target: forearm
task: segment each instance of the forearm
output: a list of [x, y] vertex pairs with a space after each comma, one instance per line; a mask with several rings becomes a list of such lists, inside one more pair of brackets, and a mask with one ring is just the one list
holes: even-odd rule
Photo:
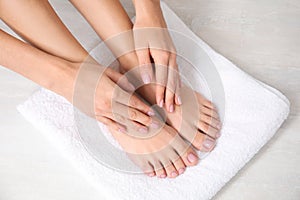
[[68, 63], [63, 60], [56, 57], [43, 52], [13, 37], [1, 30], [0, 31], [0, 65], [18, 73], [42, 86], [64, 96], [69, 100], [71, 99], [72, 92], [66, 92], [69, 91], [73, 91], [73, 81], [71, 81], [76, 75], [76, 69], [73, 69]]
[[[160, 4], [160, 0], [132, 0], [135, 7], [137, 24], [139, 21], [143, 21], [148, 20], [146, 19], [150, 17], [152, 20], [149, 22], [153, 21], [163, 21], [161, 22], [165, 25], [164, 21], [162, 20], [163, 18], [162, 10], [161, 9]], [[149, 27], [151, 27], [155, 26], [155, 24], [149, 24]]]

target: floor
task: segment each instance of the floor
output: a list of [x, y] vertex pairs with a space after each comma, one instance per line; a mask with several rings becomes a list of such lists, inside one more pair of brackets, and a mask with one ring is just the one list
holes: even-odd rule
[[[242, 0], [212, 0], [208, 1], [200, 0], [181, 1], [177, 0], [164, 0], [186, 24], [199, 36], [219, 52], [224, 55], [247, 72], [262, 81], [278, 89], [286, 95], [291, 102], [291, 112], [289, 118], [267, 145], [215, 196], [214, 200], [234, 200], [239, 199], [248, 200], [257, 199], [272, 200], [276, 199], [295, 200], [300, 198], [300, 138], [300, 8], [300, 0], [262, 0], [258, 1]], [[36, 199], [49, 200], [71, 199], [76, 200], [88, 199], [90, 200], [103, 199], [71, 166], [48, 142], [45, 138], [19, 115], [15, 107], [26, 99], [33, 91], [37, 89], [37, 85], [1, 67], [0, 69], [0, 200], [32, 200]], [[133, 16], [133, 9], [130, 0], [122, 0], [131, 16]]]

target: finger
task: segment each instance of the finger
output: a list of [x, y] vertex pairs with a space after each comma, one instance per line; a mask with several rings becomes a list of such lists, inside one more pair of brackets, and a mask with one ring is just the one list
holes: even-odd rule
[[126, 128], [122, 125], [111, 119], [103, 116], [96, 116], [96, 119], [104, 124], [110, 128], [121, 133], [126, 133]]
[[[126, 127], [128, 131], [133, 130], [137, 131], [143, 134], [149, 133], [148, 132], [148, 128], [145, 126], [137, 122], [132, 120], [133, 119], [126, 118], [129, 116], [124, 115], [124, 116], [118, 113], [104, 112], [106, 113], [102, 113], [102, 115], [111, 120], [116, 122], [120, 124], [124, 127]], [[121, 106], [123, 106], [122, 104]]]
[[135, 89], [134, 85], [129, 82], [126, 76], [110, 68], [107, 68], [106, 72], [105, 72], [109, 78], [123, 89], [126, 91], [131, 92], [133, 92]]
[[168, 75], [168, 82], [165, 94], [166, 94], [165, 97], [166, 107], [169, 112], [173, 112], [174, 111], [175, 93], [176, 88], [177, 84], [177, 78], [178, 74], [176, 69], [173, 67], [169, 66]]
[[168, 74], [169, 56], [170, 54], [166, 51], [154, 49], [150, 49], [151, 56], [152, 56], [155, 63], [156, 77], [157, 86], [156, 91], [156, 101], [159, 106], [162, 107], [164, 102], [165, 102], [165, 95], [166, 87], [168, 83]]
[[149, 126], [152, 122], [152, 121], [151, 117], [135, 109], [122, 104], [118, 104], [117, 109], [116, 109], [118, 114], [119, 114], [126, 118], [144, 125], [147, 126]]
[[140, 71], [141, 77], [144, 83], [145, 84], [149, 84], [152, 80], [153, 76], [153, 72], [151, 63], [150, 58], [150, 53], [148, 49], [137, 50], [136, 52], [138, 59], [140, 67]]
[[168, 75], [168, 70], [167, 66], [164, 66], [159, 64], [155, 64], [156, 83], [156, 103], [162, 108], [164, 104], [165, 91], [167, 83]]
[[[175, 93], [174, 97], [174, 101], [177, 105], [181, 105], [182, 103], [180, 95], [181, 81], [178, 67], [176, 58], [176, 54], [172, 53], [171, 55], [170, 53], [169, 68], [169, 73], [168, 80], [171, 79], [175, 79], [173, 80], [174, 88], [174, 93]], [[173, 71], [170, 76], [170, 71], [172, 70]], [[167, 86], [170, 87], [172, 86]]]
[[140, 99], [135, 95], [130, 94], [117, 86], [115, 90], [113, 99], [117, 102], [118, 102], [122, 104], [133, 108], [136, 109], [141, 112], [150, 116], [154, 116], [155, 114], [153, 110], [151, 109], [149, 105], [148, 105]]

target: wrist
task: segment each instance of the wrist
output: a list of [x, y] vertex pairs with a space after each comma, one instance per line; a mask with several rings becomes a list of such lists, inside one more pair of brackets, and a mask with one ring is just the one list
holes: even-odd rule
[[48, 66], [49, 71], [47, 80], [44, 86], [45, 87], [50, 90], [64, 97], [70, 102], [72, 103], [72, 101], [74, 90], [77, 75], [79, 68], [79, 64], [69, 62], [61, 59], [56, 59], [58, 60], [53, 60], [48, 64], [51, 66]]
[[154, 16], [162, 14], [161, 8], [160, 5], [160, 0], [133, 0], [134, 5], [135, 7], [136, 15], [137, 19], [149, 18], [149, 17], [153, 18]]

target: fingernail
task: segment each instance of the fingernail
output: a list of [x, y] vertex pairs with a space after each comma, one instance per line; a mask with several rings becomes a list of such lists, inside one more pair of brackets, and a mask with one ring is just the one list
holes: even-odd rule
[[182, 103], [182, 101], [180, 95], [179, 97], [178, 95], [177, 100], [180, 106]]
[[212, 148], [215, 143], [215, 142], [209, 139], [205, 139], [205, 141], [203, 143], [204, 147], [208, 148], [208, 149]]
[[171, 175], [171, 177], [174, 177], [178, 175], [177, 172], [172, 172]]
[[135, 88], [133, 84], [130, 83], [128, 84], [129, 88], [128, 87], [129, 91], [133, 91], [131, 92], [135, 91]]
[[150, 125], [151, 127], [156, 129], [159, 128], [159, 123], [156, 121], [152, 121], [152, 123]]
[[216, 134], [216, 138], [218, 138], [222, 136], [220, 135], [222, 134], [218, 133]]
[[164, 174], [160, 175], [160, 178], [166, 178], [166, 176], [167, 175]]
[[174, 105], [172, 103], [169, 108], [169, 112], [172, 112], [170, 113], [174, 112]]
[[126, 129], [123, 127], [119, 127], [118, 131], [124, 133], [126, 133]]
[[160, 106], [162, 109], [163, 105], [163, 100], [161, 100], [159, 104], [159, 108]]
[[190, 153], [187, 158], [189, 159], [187, 160], [191, 163], [194, 163], [197, 159], [197, 157], [192, 153]]
[[143, 127], [141, 127], [140, 129], [139, 127], [139, 132], [144, 133], [142, 134], [148, 133], [148, 132], [147, 128]]
[[146, 113], [150, 116], [154, 116], [155, 115], [154, 111], [151, 110]]
[[185, 169], [183, 168], [181, 168], [178, 170], [179, 174], [180, 174], [184, 173]]
[[219, 129], [221, 129], [221, 124], [219, 122], [217, 125], [218, 130]]
[[151, 80], [150, 81], [150, 76], [147, 74], [143, 74], [142, 77], [142, 79], [145, 84], [149, 84]]

